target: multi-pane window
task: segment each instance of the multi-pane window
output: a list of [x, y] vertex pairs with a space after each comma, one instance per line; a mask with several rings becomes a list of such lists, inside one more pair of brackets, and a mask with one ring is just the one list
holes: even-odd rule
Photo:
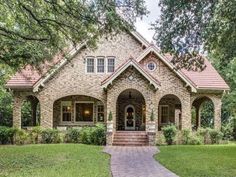
[[71, 101], [62, 101], [61, 104], [61, 112], [62, 120], [63, 122], [67, 122], [71, 121], [72, 109], [72, 105]]
[[90, 57], [88, 57], [87, 60], [87, 73], [94, 73], [95, 63], [95, 62], [94, 58]]
[[109, 57], [107, 60], [107, 72], [114, 72], [115, 68], [115, 58], [113, 57]]
[[102, 105], [98, 105], [97, 108], [97, 121], [100, 122], [104, 122], [104, 106]]
[[87, 102], [79, 102], [75, 104], [76, 117], [75, 118], [76, 121], [87, 122], [93, 122], [93, 103]]
[[98, 57], [97, 60], [97, 73], [104, 73], [105, 71], [105, 59], [101, 57]]
[[168, 123], [169, 119], [169, 106], [167, 105], [160, 105], [160, 109], [161, 123]]

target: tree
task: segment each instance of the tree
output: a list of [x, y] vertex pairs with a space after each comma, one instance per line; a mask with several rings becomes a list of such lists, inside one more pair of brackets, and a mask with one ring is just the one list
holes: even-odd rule
[[94, 45], [100, 36], [107, 34], [115, 33], [133, 28], [133, 23], [137, 17], [141, 17], [147, 13], [147, 11], [143, 0], [95, 0], [91, 1], [87, 0], [34, 0], [0, 0], [0, 63], [4, 63], [17, 69], [27, 64], [38, 65], [46, 59], [50, 59], [57, 53], [64, 50], [69, 44], [78, 45], [85, 42], [88, 45]]
[[182, 0], [177, 1], [173, 0], [160, 0], [161, 13], [161, 18], [156, 21], [152, 26], [156, 30], [155, 39], [163, 52], [169, 52], [174, 55], [173, 62], [179, 67], [184, 67], [188, 69], [198, 69], [196, 68], [204, 69], [203, 59], [200, 55], [201, 51], [206, 51], [209, 53], [215, 53], [221, 55], [220, 61], [222, 65], [227, 65], [229, 61], [236, 57], [236, 53], [235, 49], [236, 43], [236, 2], [235, 0], [203, 0], [205, 1], [197, 0], [192, 1]]

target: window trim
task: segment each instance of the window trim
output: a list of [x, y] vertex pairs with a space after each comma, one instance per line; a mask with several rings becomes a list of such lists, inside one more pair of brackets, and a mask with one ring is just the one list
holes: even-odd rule
[[[94, 124], [95, 123], [94, 114], [95, 109], [95, 105], [94, 101], [75, 101], [74, 104], [74, 121], [75, 123], [88, 124]], [[92, 113], [93, 117], [93, 121], [76, 121], [76, 103], [92, 103], [93, 105], [93, 115]]]
[[[115, 71], [116, 57], [114, 56], [108, 56], [107, 58], [106, 56], [107, 63], [107, 67], [106, 65], [107, 71], [107, 73], [113, 73]], [[109, 68], [108, 61], [109, 59], [113, 59], [114, 61], [114, 71], [110, 72], [109, 71], [108, 66]]]
[[[86, 63], [85, 70], [86, 74], [92, 74], [96, 73], [96, 57], [92, 56], [87, 56], [86, 59]], [[88, 59], [93, 59], [94, 61], [94, 68], [93, 66], [94, 70], [93, 72], [88, 72]]]
[[[160, 115], [160, 124], [164, 125], [163, 124], [168, 124], [169, 120], [169, 105], [160, 105], [160, 111], [159, 109]], [[167, 113], [168, 111], [167, 118], [167, 122], [165, 123], [162, 121], [162, 107], [167, 107], [168, 109], [168, 110]]]
[[[73, 114], [72, 110], [73, 104], [72, 106], [72, 101], [61, 101], [61, 109], [60, 107], [61, 111], [61, 120], [60, 118], [62, 124], [63, 123], [68, 123], [72, 122], [72, 114]], [[69, 106], [70, 103], [71, 111], [71, 121], [63, 121], [63, 106]]]

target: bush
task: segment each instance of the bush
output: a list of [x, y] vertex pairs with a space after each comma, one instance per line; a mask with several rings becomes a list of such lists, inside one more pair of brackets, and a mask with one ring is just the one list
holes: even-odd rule
[[65, 142], [70, 143], [79, 143], [80, 141], [80, 129], [74, 129], [72, 128], [68, 130], [65, 135]]
[[40, 143], [39, 142], [39, 139], [42, 132], [42, 131], [41, 127], [37, 126], [38, 127], [35, 127], [31, 130], [29, 136], [30, 134], [31, 142], [31, 143], [36, 144]]
[[189, 144], [191, 137], [190, 133], [192, 132], [188, 129], [184, 129], [183, 131], [182, 129], [182, 144], [186, 144], [185, 145]]
[[219, 144], [220, 140], [221, 141], [223, 137], [223, 133], [217, 130], [213, 129], [212, 128], [209, 132], [211, 140], [212, 145], [213, 144], [217, 144], [215, 143]]
[[91, 133], [91, 129], [92, 131], [91, 127], [83, 127], [80, 132], [80, 142], [84, 144], [91, 144], [91, 139], [90, 141]]
[[15, 128], [11, 128], [3, 126], [0, 126], [0, 144], [7, 144], [12, 143], [12, 145], [14, 141], [13, 140], [14, 136], [16, 132], [16, 129]]
[[203, 137], [198, 135], [199, 134], [195, 134], [194, 133], [190, 134], [188, 142], [189, 145], [199, 145], [203, 144]]
[[197, 132], [198, 137], [199, 136], [202, 136], [203, 138], [203, 143], [206, 144], [211, 144], [211, 140], [209, 132], [211, 129], [209, 128], [199, 128]]
[[231, 123], [227, 123], [229, 124], [226, 124], [221, 127], [221, 131], [223, 134], [223, 140], [229, 140], [227, 141], [232, 140], [233, 140], [233, 128]]
[[20, 145], [22, 145], [28, 143], [29, 134], [24, 130], [22, 129], [17, 129], [15, 136], [15, 144]]
[[177, 132], [177, 130], [175, 126], [173, 125], [169, 125], [164, 127], [163, 126], [162, 130], [166, 141], [168, 145], [172, 145], [175, 139]]
[[106, 130], [104, 125], [102, 124], [97, 124], [94, 128], [93, 126], [91, 131], [90, 138], [90, 143], [96, 145], [105, 145], [106, 141]]
[[43, 130], [41, 134], [42, 138], [42, 143], [50, 144], [51, 143], [60, 143], [61, 139], [60, 138], [59, 131], [55, 129], [47, 129]]

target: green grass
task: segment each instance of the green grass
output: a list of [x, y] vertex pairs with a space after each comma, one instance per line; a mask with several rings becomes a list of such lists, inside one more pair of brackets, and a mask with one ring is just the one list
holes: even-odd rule
[[59, 176], [66, 177], [110, 177], [109, 162], [109, 155], [102, 152], [102, 147], [96, 146], [92, 146], [76, 144], [53, 144], [51, 145], [38, 145], [16, 146], [0, 146], [0, 176], [15, 177], [59, 177]]
[[182, 177], [236, 177], [236, 144], [231, 144], [229, 145], [218, 145], [186, 146], [163, 146], [159, 147], [161, 152], [154, 157], [167, 168], [174, 172], [178, 175]]

